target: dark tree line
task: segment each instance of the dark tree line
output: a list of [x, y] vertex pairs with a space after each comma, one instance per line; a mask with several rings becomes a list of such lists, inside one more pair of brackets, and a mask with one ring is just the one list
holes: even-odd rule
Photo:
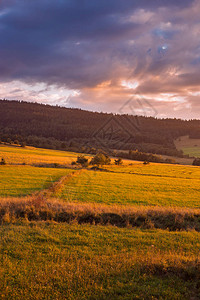
[[[200, 138], [200, 120], [192, 120], [186, 121], [178, 119], [158, 119], [149, 117], [122, 115], [115, 115], [104, 113], [91, 112], [77, 109], [66, 108], [35, 103], [31, 103], [15, 101], [0, 100], [0, 138], [2, 142], [14, 141], [23, 142], [28, 145], [53, 149], [72, 150], [82, 152], [89, 152], [93, 149], [98, 149], [102, 147], [101, 140], [95, 137], [94, 133], [113, 117], [120, 128], [117, 134], [112, 139], [105, 137], [103, 142], [108, 149], [125, 150], [135, 150], [157, 154], [176, 156], [182, 156], [183, 154], [177, 150], [174, 144], [174, 139], [184, 135], [188, 135], [193, 138]], [[131, 124], [139, 124], [139, 130], [133, 132]], [[127, 133], [131, 134], [127, 140]]]

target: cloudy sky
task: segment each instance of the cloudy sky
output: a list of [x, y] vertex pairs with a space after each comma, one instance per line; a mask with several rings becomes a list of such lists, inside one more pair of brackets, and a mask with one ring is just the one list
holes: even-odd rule
[[152, 115], [160, 117], [200, 118], [200, 0], [182, 0], [59, 0], [0, 0], [0, 98], [13, 99], [38, 102], [69, 107], [78, 107], [88, 110]]

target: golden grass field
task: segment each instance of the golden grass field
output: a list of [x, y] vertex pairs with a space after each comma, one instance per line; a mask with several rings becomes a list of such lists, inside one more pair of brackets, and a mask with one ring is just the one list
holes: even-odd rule
[[200, 167], [185, 166], [173, 165], [151, 164], [146, 166], [139, 162], [129, 166], [119, 167], [113, 166], [106, 168], [112, 172], [101, 171], [103, 172], [94, 172], [87, 170], [79, 175], [81, 176], [73, 177], [71, 180], [56, 196], [68, 202], [100, 203], [110, 205], [114, 204], [123, 205], [152, 205], [150, 206], [183, 207], [200, 208], [200, 188]]
[[61, 151], [57, 150], [51, 150], [38, 148], [30, 147], [22, 148], [18, 146], [14, 146], [0, 145], [0, 155], [5, 159], [8, 164], [27, 164], [29, 165], [43, 163], [52, 163], [69, 164], [76, 158], [77, 154], [72, 152]]
[[[109, 165], [103, 167], [105, 171], [94, 171], [87, 169], [73, 169], [70, 163], [75, 160], [78, 154], [68, 152], [42, 149], [0, 146], [0, 156], [5, 158], [7, 165], [0, 167], [0, 299], [182, 299], [200, 299], [200, 209], [199, 198], [200, 168], [192, 166], [153, 164], [145, 165], [141, 162], [125, 161], [122, 166]], [[48, 167], [55, 163], [61, 166]]]

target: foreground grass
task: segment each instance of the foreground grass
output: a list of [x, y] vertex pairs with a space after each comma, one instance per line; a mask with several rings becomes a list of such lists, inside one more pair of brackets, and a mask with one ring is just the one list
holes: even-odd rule
[[11, 166], [0, 166], [0, 197], [12, 196], [14, 197], [27, 195], [39, 190], [47, 188], [55, 181], [56, 181], [61, 177], [72, 172], [72, 170], [68, 169], [43, 168], [38, 168], [30, 166]]
[[200, 237], [196, 232], [171, 232], [159, 230], [142, 230], [122, 229], [109, 226], [105, 227], [99, 226], [73, 225], [32, 222], [28, 223], [4, 225], [0, 226], [0, 295], [1, 299], [192, 299], [198, 299], [200, 282], [199, 274], [200, 270], [198, 257], [199, 253]]

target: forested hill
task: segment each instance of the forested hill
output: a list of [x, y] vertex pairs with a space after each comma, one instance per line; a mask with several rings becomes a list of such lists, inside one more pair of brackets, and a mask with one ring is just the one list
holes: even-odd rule
[[174, 139], [180, 136], [187, 135], [193, 138], [200, 138], [200, 120], [192, 120], [186, 121], [178, 119], [158, 119], [150, 117], [141, 117], [126, 115], [115, 115], [104, 113], [91, 112], [78, 109], [74, 109], [40, 104], [15, 101], [0, 100], [0, 140], [7, 143], [7, 139], [23, 141], [30, 145], [49, 148], [70, 148], [84, 147], [84, 146], [97, 148], [105, 146], [111, 149], [133, 150], [137, 149], [141, 151], [164, 154], [177, 155], [174, 143]]

